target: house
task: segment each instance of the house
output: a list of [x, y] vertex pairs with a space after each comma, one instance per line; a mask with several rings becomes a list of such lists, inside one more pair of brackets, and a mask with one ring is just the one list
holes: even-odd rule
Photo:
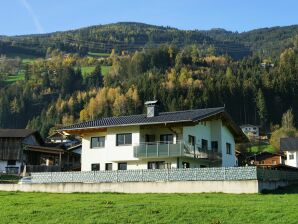
[[258, 138], [260, 136], [259, 127], [255, 125], [247, 124], [243, 124], [245, 125], [241, 125], [240, 127], [244, 134], [245, 133], [248, 137], [252, 138], [250, 137], [254, 138]]
[[223, 107], [159, 113], [158, 101], [149, 101], [145, 103], [147, 110], [147, 114], [104, 118], [72, 125], [63, 128], [59, 130], [66, 134], [79, 135], [82, 137], [82, 146], [81, 171], [100, 170], [153, 169], [176, 168], [214, 167], [218, 166], [229, 167], [236, 166], [235, 143], [248, 141], [246, 137], [238, 126], [232, 120]]
[[283, 154], [266, 152], [260, 152], [247, 158], [247, 161], [249, 161], [250, 165], [254, 165], [264, 167], [273, 167], [277, 165], [284, 165], [286, 157]]
[[298, 168], [298, 137], [292, 137], [290, 138], [281, 138], [280, 141], [280, 150], [283, 152], [285, 152], [287, 158], [286, 163], [286, 165]]
[[25, 129], [0, 129], [0, 172], [13, 173], [21, 173], [26, 165], [27, 171], [31, 169], [36, 169], [42, 165], [47, 166], [47, 169], [53, 168], [57, 168], [61, 163], [61, 157], [63, 153], [63, 150], [58, 148], [50, 147], [45, 146], [42, 138], [38, 132], [33, 130]]
[[76, 144], [80, 143], [80, 140], [76, 139], [75, 136], [69, 135], [64, 135], [63, 133], [59, 132], [54, 132], [54, 133], [46, 138], [47, 142], [56, 143], [63, 143], [63, 145], [68, 146], [76, 145]]

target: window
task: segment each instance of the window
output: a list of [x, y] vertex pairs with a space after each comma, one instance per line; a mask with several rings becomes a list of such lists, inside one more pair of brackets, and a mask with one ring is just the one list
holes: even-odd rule
[[226, 154], [232, 154], [231, 149], [231, 144], [230, 143], [226, 143]]
[[127, 145], [131, 145], [132, 143], [132, 133], [126, 133], [122, 134], [117, 134], [116, 137], [116, 146]]
[[105, 146], [105, 137], [103, 136], [99, 136], [101, 137], [91, 137], [91, 148], [104, 148]]
[[16, 160], [8, 160], [7, 162], [7, 166], [15, 166], [16, 164]]
[[276, 165], [277, 164], [276, 160], [272, 160], [272, 165]]
[[218, 150], [218, 141], [212, 141], [211, 143], [211, 147], [212, 151], [217, 152]]
[[100, 169], [100, 164], [98, 163], [96, 164], [91, 164], [91, 171], [99, 171]]
[[173, 142], [173, 134], [162, 134], [164, 135], [160, 135], [160, 141], [161, 143], [172, 144]]
[[127, 170], [127, 163], [118, 163], [118, 170]]
[[190, 163], [188, 162], [182, 162], [183, 168], [185, 169], [186, 168], [190, 168]]
[[163, 161], [152, 161], [148, 162], [148, 169], [165, 169], [165, 162]]
[[292, 160], [294, 159], [294, 154], [292, 153], [289, 154], [289, 159]]
[[105, 170], [112, 170], [112, 163], [106, 163], [105, 166]]
[[207, 150], [208, 148], [208, 141], [204, 139], [203, 138], [201, 142], [202, 148], [203, 150]]
[[189, 135], [188, 138], [188, 143], [193, 146], [195, 145], [195, 136]]
[[155, 141], [155, 135], [146, 135], [145, 138], [145, 142], [148, 143], [154, 143]]

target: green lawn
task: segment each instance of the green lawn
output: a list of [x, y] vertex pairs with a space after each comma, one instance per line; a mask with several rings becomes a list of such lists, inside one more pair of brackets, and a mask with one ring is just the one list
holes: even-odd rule
[[[82, 67], [81, 68], [81, 69], [83, 77], [85, 77], [89, 74], [93, 72], [95, 68], [95, 66], [84, 66]], [[105, 76], [108, 72], [111, 67], [112, 66], [108, 66], [102, 65], [101, 68], [103, 76]]]
[[114, 194], [110, 193], [84, 194], [77, 193], [73, 194], [32, 193], [14, 192], [0, 192], [0, 223], [208, 223], [213, 224], [230, 223], [234, 224], [247, 223], [279, 223], [296, 224], [298, 219], [298, 213], [296, 212], [298, 205], [298, 195], [296, 189], [291, 194], [253, 194], [247, 195], [217, 194]]
[[253, 153], [257, 153], [266, 151], [267, 152], [276, 153], [276, 149], [271, 145], [256, 145], [251, 147], [250, 146], [249, 151]]
[[97, 57], [108, 57], [111, 55], [108, 53], [94, 52], [88, 52], [89, 57], [90, 56]]
[[109, 71], [111, 67], [112, 66], [108, 66], [102, 65], [101, 68], [102, 73], [104, 76], [107, 75], [107, 74]]

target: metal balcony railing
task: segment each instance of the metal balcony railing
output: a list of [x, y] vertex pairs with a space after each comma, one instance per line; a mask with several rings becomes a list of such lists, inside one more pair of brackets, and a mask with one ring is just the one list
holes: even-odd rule
[[203, 149], [197, 145], [191, 145], [186, 143], [182, 141], [179, 141], [175, 143], [171, 142], [151, 142], [141, 143], [137, 146], [134, 146], [134, 157], [139, 158], [156, 158], [179, 157], [188, 157], [200, 159], [210, 159], [214, 160], [221, 159], [221, 154], [213, 150], [209, 149]]

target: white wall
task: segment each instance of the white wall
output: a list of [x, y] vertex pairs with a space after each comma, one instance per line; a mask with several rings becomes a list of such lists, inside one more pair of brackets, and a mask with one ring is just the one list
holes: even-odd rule
[[[4, 160], [0, 160], [0, 173], [4, 173], [6, 170], [7, 165], [7, 161]], [[16, 160], [16, 165], [12, 166], [11, 165], [8, 167], [18, 167], [20, 172], [21, 162], [17, 161]]]
[[[297, 151], [293, 151], [291, 152], [287, 151], [286, 154], [287, 158], [286, 163], [286, 165], [294, 167], [298, 167], [298, 159], [297, 157], [298, 153]], [[291, 153], [292, 155], [293, 153], [294, 158], [292, 159], [289, 158]]]
[[[222, 125], [221, 131], [222, 141], [222, 166], [225, 167], [229, 167], [236, 166], [235, 146], [235, 142], [234, 138], [232, 134], [226, 126]], [[231, 145], [231, 153], [230, 155], [226, 153], [226, 143], [230, 143]]]

